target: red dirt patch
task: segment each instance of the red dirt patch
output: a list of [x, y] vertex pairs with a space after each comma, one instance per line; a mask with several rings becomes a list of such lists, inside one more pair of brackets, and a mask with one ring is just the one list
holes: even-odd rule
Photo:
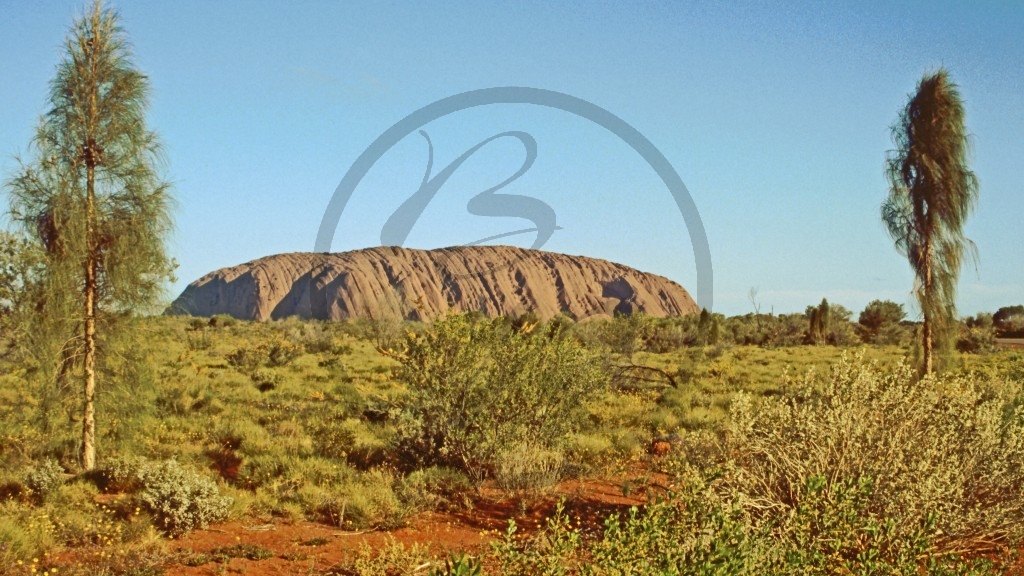
[[[533, 533], [553, 511], [558, 500], [564, 497], [566, 513], [574, 520], [578, 518], [583, 526], [598, 529], [606, 516], [645, 503], [647, 490], [659, 490], [665, 487], [665, 477], [655, 477], [653, 482], [639, 481], [635, 476], [602, 480], [576, 480], [563, 483], [546, 495], [526, 500], [508, 496], [495, 488], [483, 487], [472, 509], [447, 513], [435, 512], [422, 513], [410, 518], [406, 527], [390, 531], [346, 532], [330, 526], [309, 522], [257, 525], [252, 521], [235, 521], [188, 533], [170, 547], [183, 561], [188, 555], [207, 553], [216, 548], [238, 544], [254, 544], [272, 551], [276, 557], [260, 561], [232, 558], [225, 567], [215, 562], [199, 566], [185, 566], [179, 562], [167, 567], [166, 576], [195, 576], [221, 573], [222, 568], [230, 572], [259, 576], [315, 573], [348, 561], [365, 545], [377, 551], [393, 540], [409, 547], [414, 544], [429, 545], [432, 555], [443, 555], [450, 551], [480, 554], [488, 551], [488, 543], [500, 537], [507, 527], [509, 518], [514, 518], [521, 534]], [[640, 488], [629, 495], [623, 495], [624, 484]], [[316, 538], [327, 542], [316, 546], [302, 545]]]

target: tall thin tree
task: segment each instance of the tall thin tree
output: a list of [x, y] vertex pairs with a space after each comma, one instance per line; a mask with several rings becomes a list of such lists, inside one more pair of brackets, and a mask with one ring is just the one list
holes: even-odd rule
[[957, 281], [965, 256], [977, 253], [973, 244], [964, 234], [963, 226], [977, 201], [979, 190], [978, 182], [968, 163], [970, 148], [963, 103], [958, 90], [944, 69], [924, 77], [892, 129], [892, 135], [896, 149], [889, 152], [886, 172], [890, 185], [890, 193], [881, 210], [883, 220], [899, 251], [907, 257], [916, 277], [915, 294], [923, 315], [922, 342], [922, 373], [929, 374], [935, 370], [936, 349], [947, 346], [955, 328]]
[[169, 185], [159, 176], [160, 158], [157, 136], [145, 127], [148, 79], [133, 66], [131, 51], [117, 14], [96, 0], [73, 25], [64, 46], [65, 52], [50, 87], [50, 110], [42, 117], [32, 144], [36, 154], [9, 183], [12, 215], [45, 250], [45, 297], [41, 314], [66, 320], [59, 325], [73, 333], [61, 352], [64, 357], [80, 357], [83, 390], [81, 465], [86, 470], [94, 468], [96, 456], [95, 406], [98, 320], [107, 312], [130, 312], [158, 298], [163, 280], [170, 278], [175, 264], [164, 251], [164, 241], [171, 228]]

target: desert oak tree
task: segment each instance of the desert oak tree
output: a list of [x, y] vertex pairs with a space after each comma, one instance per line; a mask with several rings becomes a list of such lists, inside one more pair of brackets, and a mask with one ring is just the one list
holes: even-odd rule
[[916, 278], [915, 295], [923, 315], [922, 342], [922, 373], [927, 374], [934, 372], [936, 349], [947, 344], [955, 329], [957, 280], [964, 257], [974, 253], [974, 245], [964, 236], [963, 227], [978, 198], [979, 183], [968, 165], [969, 141], [963, 104], [958, 89], [943, 69], [924, 77], [891, 131], [896, 148], [888, 153], [886, 172], [890, 185], [890, 194], [882, 206], [882, 218], [899, 251], [907, 257]]
[[75, 21], [63, 46], [64, 53], [50, 86], [48, 111], [41, 119], [32, 143], [34, 156], [9, 183], [12, 216], [41, 247], [45, 255], [45, 305], [42, 314], [71, 316], [66, 323], [76, 358], [80, 357], [83, 390], [81, 465], [86, 470], [94, 468], [96, 455], [95, 398], [97, 362], [97, 320], [102, 314], [131, 312], [157, 299], [164, 281], [172, 276], [174, 265], [165, 252], [164, 241], [171, 228], [169, 185], [159, 174], [160, 160], [157, 136], [145, 126], [148, 80], [132, 63], [132, 54], [117, 14], [97, 0]]

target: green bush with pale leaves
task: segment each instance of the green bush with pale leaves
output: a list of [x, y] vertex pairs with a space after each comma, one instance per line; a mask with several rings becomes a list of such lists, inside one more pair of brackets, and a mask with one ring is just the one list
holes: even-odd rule
[[225, 520], [233, 500], [229, 497], [220, 496], [216, 482], [182, 466], [174, 460], [147, 464], [139, 470], [138, 475], [141, 491], [138, 496], [139, 501], [151, 512], [158, 527], [170, 534], [176, 535], [198, 528], [206, 528], [211, 523]]
[[[462, 470], [478, 479], [495, 475], [501, 456], [519, 442], [526, 441], [539, 450], [554, 451], [564, 448], [570, 436], [586, 423], [585, 403], [607, 385], [607, 378], [595, 356], [575, 340], [560, 334], [531, 333], [529, 325], [515, 331], [500, 321], [476, 320], [465, 314], [455, 314], [437, 321], [423, 335], [408, 333], [404, 351], [395, 355], [400, 363], [398, 378], [410, 391], [398, 429], [399, 444], [404, 455], [421, 466], [444, 465]], [[548, 457], [541, 465], [549, 467]]]
[[1021, 383], [966, 375], [951, 375], [918, 380], [908, 364], [887, 372], [862, 361], [843, 358], [825, 379], [806, 378], [783, 397], [755, 401], [748, 395], [738, 395], [733, 401], [727, 448], [736, 463], [735, 489], [743, 491], [754, 507], [765, 514], [784, 515], [800, 505], [807, 479], [822, 476], [824, 495], [842, 486], [870, 481], [872, 489], [864, 510], [895, 522], [902, 529], [912, 531], [933, 513], [937, 546], [952, 549], [976, 549], [998, 541], [1019, 541], [1024, 534], [1024, 408], [1018, 402]]

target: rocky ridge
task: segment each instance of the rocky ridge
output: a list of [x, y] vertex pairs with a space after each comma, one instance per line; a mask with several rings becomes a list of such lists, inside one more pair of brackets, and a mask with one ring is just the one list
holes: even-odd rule
[[451, 311], [479, 310], [489, 316], [516, 315], [530, 310], [545, 320], [562, 312], [578, 319], [595, 315], [639, 312], [658, 317], [684, 315], [698, 310], [693, 298], [683, 287], [669, 279], [605, 260], [504, 246], [474, 246], [424, 250], [395, 247], [379, 247], [340, 253], [295, 253], [270, 256], [212, 272], [190, 284], [169, 308], [170, 313], [204, 316], [227, 314], [240, 319], [262, 321], [292, 316], [335, 320], [396, 314], [412, 320], [430, 320]]

